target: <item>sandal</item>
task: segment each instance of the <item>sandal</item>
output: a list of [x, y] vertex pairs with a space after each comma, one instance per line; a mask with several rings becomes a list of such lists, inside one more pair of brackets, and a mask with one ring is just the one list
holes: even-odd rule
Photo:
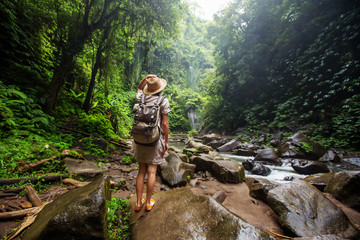
[[155, 204], [155, 200], [151, 199], [150, 202], [150, 204], [146, 204], [146, 211], [149, 211], [147, 212], [151, 211]]
[[140, 206], [136, 205], [135, 206], [135, 211], [138, 212], [141, 210], [145, 202], [145, 199], [142, 199], [142, 204]]

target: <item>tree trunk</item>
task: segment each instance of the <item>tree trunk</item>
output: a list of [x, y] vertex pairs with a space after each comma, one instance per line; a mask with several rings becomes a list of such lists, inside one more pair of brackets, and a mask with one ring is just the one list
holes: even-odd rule
[[67, 77], [69, 73], [72, 69], [73, 67], [73, 63], [74, 53], [70, 52], [68, 53], [64, 53], [64, 54], [60, 63], [59, 67], [55, 70], [53, 78], [50, 84], [46, 93], [46, 100], [45, 107], [44, 111], [49, 114], [51, 114], [55, 111], [58, 99], [59, 94], [61, 91]]
[[94, 67], [92, 71], [91, 78], [86, 96], [83, 106], [83, 109], [87, 114], [90, 109], [90, 105], [92, 96], [96, 78], [97, 73], [100, 66], [100, 59], [101, 53], [100, 46], [97, 52], [96, 59], [96, 61]]

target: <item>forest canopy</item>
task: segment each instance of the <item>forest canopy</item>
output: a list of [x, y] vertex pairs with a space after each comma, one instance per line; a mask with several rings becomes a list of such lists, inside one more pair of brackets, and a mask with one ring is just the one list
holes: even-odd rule
[[201, 121], [201, 131], [237, 134], [247, 131], [272, 133], [302, 131], [329, 147], [349, 149], [358, 149], [360, 129], [360, 23], [360, 7], [358, 1], [344, 0], [297, 1], [293, 0], [234, 0], [215, 15], [213, 21], [203, 20], [196, 16], [187, 2], [179, 0], [5, 0], [0, 2], [0, 90], [0, 134], [2, 139], [21, 138], [51, 135], [52, 140], [63, 142], [54, 136], [58, 126], [63, 125], [82, 131], [104, 136], [108, 138], [129, 137], [136, 86], [148, 74], [155, 74], [166, 79], [169, 83], [163, 94], [169, 98], [172, 111], [169, 115], [171, 132], [189, 132], [193, 127], [189, 118], [189, 113], [196, 113]]

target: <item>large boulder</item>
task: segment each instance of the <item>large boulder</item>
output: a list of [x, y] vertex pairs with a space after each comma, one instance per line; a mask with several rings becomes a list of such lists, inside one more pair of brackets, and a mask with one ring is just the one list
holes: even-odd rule
[[327, 166], [323, 163], [318, 161], [310, 161], [298, 159], [296, 160], [294, 160], [291, 164], [292, 168], [298, 173], [308, 175], [319, 173], [326, 173], [330, 172], [330, 171]]
[[217, 148], [216, 150], [220, 152], [230, 152], [239, 147], [240, 147], [241, 144], [242, 143], [235, 139], [232, 139], [232, 140], [225, 144]]
[[176, 153], [171, 153], [166, 156], [166, 161], [165, 163], [160, 165], [159, 170], [160, 174], [164, 181], [168, 183], [171, 187], [179, 186], [183, 186], [187, 184], [188, 179], [193, 177], [195, 168], [196, 167], [195, 165], [183, 162], [177, 155]]
[[333, 180], [332, 178], [325, 188], [325, 192], [331, 193], [334, 197], [341, 201], [344, 204], [360, 212], [360, 171], [342, 171], [335, 174]]
[[262, 178], [251, 178], [247, 177], [246, 179], [246, 183], [249, 189], [249, 194], [250, 196], [263, 201], [265, 202], [266, 200], [267, 195], [270, 190], [278, 186], [277, 184], [274, 184], [267, 180]]
[[298, 237], [293, 239], [295, 240], [347, 240], [343, 238], [332, 234], [327, 234], [329, 235], [322, 235], [311, 237]]
[[98, 163], [94, 161], [89, 161], [78, 159], [69, 158], [65, 158], [64, 161], [66, 167], [69, 174], [74, 175], [80, 176], [86, 178], [93, 178], [103, 172], [98, 166]]
[[268, 149], [259, 150], [257, 155], [255, 156], [254, 161], [260, 161], [266, 164], [275, 165], [282, 165], [282, 162], [279, 158], [274, 149], [270, 148], [266, 148]]
[[208, 153], [209, 151], [213, 151], [213, 149], [211, 147], [198, 142], [196, 142], [192, 140], [190, 140], [187, 144], [187, 148], [193, 148], [197, 150], [197, 152], [202, 153]]
[[340, 163], [341, 161], [340, 157], [333, 151], [331, 150], [327, 151], [319, 160], [319, 161], [324, 162]]
[[271, 172], [271, 170], [267, 167], [262, 164], [258, 163], [255, 163], [255, 164], [252, 170], [251, 171], [252, 174], [257, 175], [268, 176]]
[[191, 157], [190, 162], [196, 165], [195, 171], [207, 171], [211, 173], [215, 178], [221, 182], [226, 183], [239, 183], [245, 181], [245, 174], [244, 167], [241, 165], [228, 160], [212, 160], [205, 155], [195, 156]]
[[233, 153], [234, 154], [240, 156], [256, 156], [256, 152], [252, 149], [244, 148], [238, 148], [234, 150]]
[[296, 180], [272, 189], [268, 193], [267, 198], [267, 202], [272, 209], [278, 214], [280, 223], [291, 231], [296, 235], [302, 237], [310, 237], [329, 234], [333, 234], [345, 238], [355, 238], [360, 236], [358, 231], [350, 222], [346, 215], [320, 192], [320, 191], [308, 183], [302, 180]]
[[203, 143], [207, 145], [208, 145], [208, 143], [213, 141], [215, 140], [217, 141], [225, 139], [223, 138], [219, 135], [214, 133], [210, 133], [212, 134], [207, 134], [202, 136]]
[[224, 139], [215, 139], [211, 141], [206, 144], [208, 146], [213, 147], [211, 148], [216, 149], [225, 144], [228, 140]]
[[[130, 221], [134, 223], [131, 228], [131, 233], [132, 239], [137, 240], [187, 239], [205, 239], [209, 240], [228, 239], [275, 239], [264, 232], [231, 213], [224, 207], [211, 197], [197, 195], [187, 188], [159, 193], [154, 195], [156, 204], [153, 210], [149, 213], [139, 212], [132, 215]], [[130, 200], [132, 206], [135, 206], [135, 198]]]
[[106, 216], [107, 212], [106, 201], [111, 199], [111, 194], [109, 180], [107, 177], [99, 176], [95, 181], [85, 186], [68, 192], [60, 196], [50, 203], [46, 205], [38, 215], [35, 221], [25, 233], [22, 239], [25, 240], [45, 240], [49, 239], [56, 240], [70, 239], [79, 240], [97, 240], [107, 239], [107, 221]]
[[326, 149], [319, 144], [312, 141], [300, 133], [297, 133], [291, 137], [284, 143], [279, 146], [278, 149], [281, 157], [290, 158], [296, 158], [313, 160], [317, 160], [323, 156], [326, 152]]
[[332, 173], [320, 173], [316, 174], [310, 175], [303, 179], [305, 181], [316, 187], [318, 189], [323, 192], [325, 188], [333, 177], [334, 177], [334, 174]]

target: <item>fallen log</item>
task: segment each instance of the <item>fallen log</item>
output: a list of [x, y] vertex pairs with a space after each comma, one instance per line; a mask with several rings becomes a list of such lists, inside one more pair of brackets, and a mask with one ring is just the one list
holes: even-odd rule
[[67, 179], [63, 179], [62, 182], [65, 184], [70, 184], [75, 186], [76, 187], [82, 187], [90, 183], [91, 182], [82, 182], [69, 178], [65, 178]]
[[[102, 138], [101, 136], [97, 135], [92, 135], [88, 133], [86, 133], [76, 130], [63, 126], [56, 126], [59, 128], [72, 132], [81, 134], [88, 137], [92, 137], [92, 136], [96, 137], [100, 137]], [[129, 148], [129, 146], [125, 143], [119, 142], [121, 143], [110, 140], [104, 139], [106, 141], [115, 145], [126, 148], [130, 149]]]
[[16, 211], [6, 212], [0, 213], [0, 221], [3, 220], [8, 220], [22, 218], [29, 214], [31, 214], [35, 212], [38, 208], [36, 207], [32, 207], [34, 208], [30, 208]]
[[23, 223], [20, 226], [17, 230], [18, 231], [14, 232], [11, 236], [9, 236], [8, 240], [14, 239], [16, 237], [26, 228], [32, 224], [35, 220], [37, 215], [44, 207], [49, 202], [45, 202], [45, 203], [38, 207], [31, 213], [32, 215], [27, 217]]
[[45, 159], [32, 163], [28, 163], [24, 161], [23, 160], [19, 161], [19, 164], [18, 171], [22, 172], [26, 172], [32, 170], [37, 170], [41, 168], [45, 162], [47, 162], [54, 159], [59, 158], [56, 156], [55, 156]]
[[10, 197], [15, 196], [18, 194], [16, 193], [0, 193], [0, 198]]
[[51, 176], [36, 177], [24, 178], [14, 179], [10, 179], [0, 180], [0, 186], [7, 185], [9, 185], [21, 182], [26, 182], [35, 183], [39, 181], [52, 182], [58, 181], [69, 177], [68, 175], [49, 175]]
[[37, 207], [42, 205], [42, 202], [34, 189], [31, 185], [27, 185], [26, 187], [25, 185], [25, 188], [27, 192], [27, 197], [32, 204], [33, 206]]
[[4, 189], [3, 192], [6, 193], [19, 193], [25, 189], [23, 188], [16, 188], [10, 189], [12, 188], [8, 189]]

